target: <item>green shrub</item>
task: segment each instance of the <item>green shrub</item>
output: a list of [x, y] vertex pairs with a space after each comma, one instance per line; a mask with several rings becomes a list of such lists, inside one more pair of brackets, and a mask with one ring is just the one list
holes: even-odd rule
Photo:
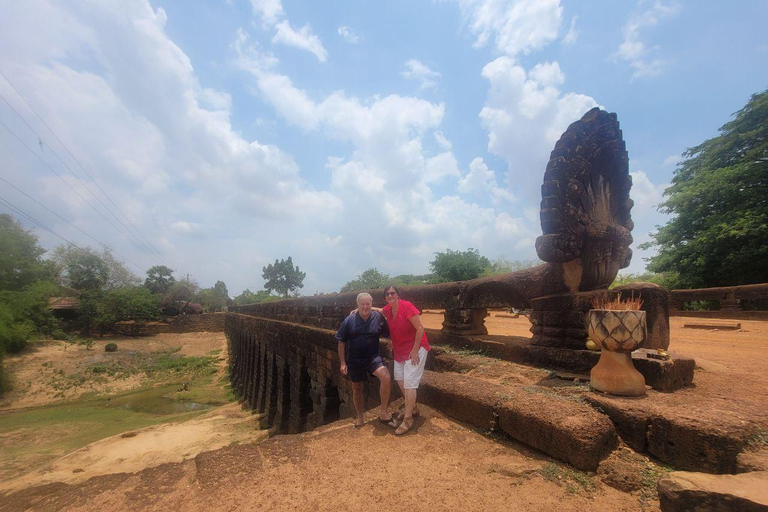
[[104, 348], [105, 352], [116, 352], [118, 348], [118, 345], [115, 343], [107, 343]]

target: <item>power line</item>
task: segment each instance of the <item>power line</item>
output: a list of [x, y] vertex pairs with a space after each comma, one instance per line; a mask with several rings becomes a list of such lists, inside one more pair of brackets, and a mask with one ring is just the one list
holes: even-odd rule
[[62, 220], [67, 223], [99, 244], [105, 249], [108, 249], [124, 260], [146, 273], [146, 269], [135, 263], [119, 253], [105, 243], [100, 241], [68, 220], [49, 208], [44, 204], [35, 199], [25, 192], [3, 178], [0, 177], [1, 180], [25, 196]]
[[[69, 183], [52, 167], [44, 160], [17, 135], [4, 123], [0, 119], [0, 124], [30, 152], [58, 177], [63, 182], [79, 197], [86, 203], [100, 216], [107, 222], [119, 233], [124, 236], [124, 233], [100, 212]], [[131, 242], [139, 249], [145, 250], [147, 249], [137, 244], [132, 238], [125, 237]]]
[[77, 248], [83, 250], [78, 245], [70, 241], [57, 233], [32, 217], [8, 201], [0, 197], [0, 204], [2, 204], [8, 208], [12, 211], [26, 218], [32, 222], [36, 224], [45, 230], [61, 239], [67, 243]]
[[[110, 214], [125, 229], [129, 236], [132, 236], [137, 242], [143, 246], [142, 248], [149, 253], [153, 252], [134, 234], [131, 233], [129, 228], [118, 218], [111, 212], [98, 196], [96, 196], [93, 192], [59, 156], [54, 150], [43, 141], [40, 135], [20, 114], [8, 101], [0, 92], [0, 97], [6, 104], [27, 127], [37, 136], [39, 144], [42, 150], [44, 145], [48, 147], [52, 153], [59, 161], [95, 199], [99, 202], [106, 212]], [[119, 232], [125, 236], [122, 231]], [[87, 202], [82, 196], [80, 197]], [[107, 219], [102, 216], [106, 221]], [[117, 227], [113, 225], [117, 230]], [[91, 205], [94, 209], [96, 208]]]
[[98, 183], [61, 140], [34, 108], [14, 85], [4, 73], [0, 69], [0, 73], [11, 87], [30, 109], [65, 150], [73, 160], [85, 173], [102, 193], [141, 237], [161, 258], [164, 258], [162, 254], [141, 232], [130, 220], [125, 214], [106, 192], [101, 187]]

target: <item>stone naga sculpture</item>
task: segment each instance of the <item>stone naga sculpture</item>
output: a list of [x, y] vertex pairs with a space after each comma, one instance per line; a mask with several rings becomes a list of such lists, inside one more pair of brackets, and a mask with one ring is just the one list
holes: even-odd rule
[[564, 283], [569, 292], [586, 291], [607, 288], [614, 280], [619, 269], [626, 267], [630, 264], [633, 222], [629, 213], [634, 203], [629, 196], [632, 180], [628, 170], [628, 156], [616, 115], [594, 108], [567, 129], [555, 146], [545, 171], [540, 215], [543, 234], [536, 241], [537, 254], [544, 261], [562, 265]]

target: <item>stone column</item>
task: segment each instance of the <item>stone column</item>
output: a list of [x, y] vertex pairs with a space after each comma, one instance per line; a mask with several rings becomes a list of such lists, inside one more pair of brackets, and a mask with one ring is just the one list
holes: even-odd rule
[[483, 308], [475, 308], [473, 309], [446, 309], [444, 313], [444, 318], [442, 331], [447, 334], [466, 335], [484, 335], [488, 333], [487, 329], [484, 324], [484, 318], [488, 316], [487, 309]]

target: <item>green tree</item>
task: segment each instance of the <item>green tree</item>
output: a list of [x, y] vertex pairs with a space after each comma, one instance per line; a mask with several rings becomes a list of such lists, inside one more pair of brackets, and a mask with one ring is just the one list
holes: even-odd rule
[[286, 298], [289, 294], [303, 287], [303, 281], [307, 274], [300, 271], [298, 266], [294, 267], [291, 256], [284, 260], [275, 260], [274, 264], [270, 264], [264, 267], [262, 276], [265, 281], [264, 289], [269, 292], [274, 291]]
[[340, 290], [342, 293], [355, 290], [366, 290], [382, 288], [391, 282], [390, 275], [382, 273], [375, 268], [369, 268], [357, 276], [357, 278], [346, 283]]
[[137, 285], [141, 282], [140, 278], [129, 269], [124, 262], [115, 257], [110, 247], [106, 246], [99, 252], [90, 247], [77, 247], [70, 245], [60, 245], [52, 251], [51, 260], [55, 266], [61, 283], [76, 288], [71, 284], [72, 279], [67, 272], [72, 264], [76, 266], [87, 257], [93, 257], [101, 259], [106, 267], [106, 279], [103, 285], [103, 289], [112, 289]]
[[478, 250], [471, 248], [462, 252], [448, 249], [444, 252], [436, 252], [434, 260], [430, 263], [430, 267], [435, 275], [438, 282], [443, 282], [462, 281], [477, 278], [491, 268], [491, 262], [485, 257], [480, 255]]
[[198, 299], [205, 312], [213, 312], [222, 311], [227, 305], [230, 300], [227, 288], [223, 281], [217, 281], [214, 287], [201, 290]]
[[98, 255], [90, 254], [83, 254], [79, 256], [67, 266], [68, 285], [77, 290], [88, 291], [101, 290], [106, 285], [109, 274], [107, 265]]
[[193, 280], [186, 278], [171, 284], [166, 293], [162, 296], [161, 303], [161, 307], [164, 313], [171, 315], [184, 314], [195, 312], [200, 312], [200, 306], [192, 306], [199, 293], [199, 285]]
[[237, 305], [253, 304], [254, 303], [275, 301], [280, 299], [280, 297], [270, 294], [267, 290], [261, 290], [256, 293], [251, 292], [249, 289], [245, 289], [242, 293], [234, 298], [234, 304]]
[[38, 280], [50, 278], [51, 274], [41, 258], [45, 251], [38, 243], [37, 237], [30, 231], [26, 230], [8, 214], [0, 214], [0, 290], [12, 290], [19, 291]]
[[173, 283], [176, 281], [172, 274], [175, 271], [164, 265], [157, 265], [150, 268], [147, 272], [147, 276], [144, 283], [144, 286], [154, 293], [157, 294], [165, 294]]
[[397, 286], [412, 286], [429, 284], [433, 284], [437, 282], [436, 278], [434, 274], [425, 274], [421, 275], [407, 274], [403, 274], [392, 277], [391, 283]]
[[491, 267], [485, 271], [483, 275], [493, 275], [510, 273], [531, 268], [540, 264], [540, 261], [532, 260], [511, 260], [503, 255], [491, 262]]
[[640, 248], [658, 247], [658, 254], [649, 258], [648, 270], [657, 273], [671, 272], [679, 275], [679, 285], [685, 287], [707, 287], [768, 282], [768, 89], [762, 93], [753, 95], [744, 108], [734, 114], [735, 118], [720, 128], [720, 135], [685, 151], [684, 158], [675, 171], [671, 185], [664, 193], [666, 199], [660, 206], [660, 210], [675, 217], [651, 235], [652, 240]]

